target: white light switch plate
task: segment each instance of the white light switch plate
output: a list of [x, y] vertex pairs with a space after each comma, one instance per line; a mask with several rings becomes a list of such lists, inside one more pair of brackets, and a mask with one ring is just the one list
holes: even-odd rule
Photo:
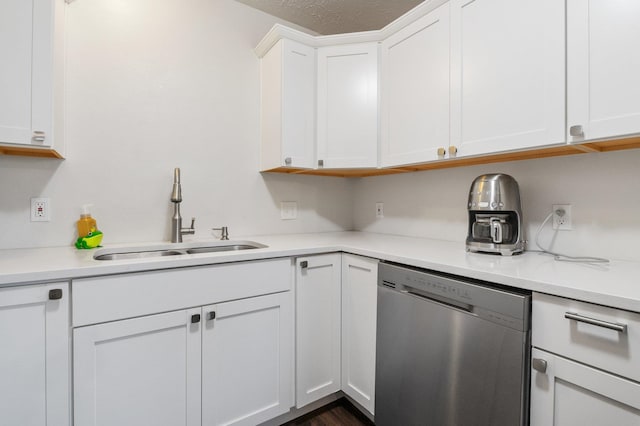
[[281, 202], [281, 219], [284, 220], [290, 220], [297, 219], [297, 202], [293, 201], [291, 202]]

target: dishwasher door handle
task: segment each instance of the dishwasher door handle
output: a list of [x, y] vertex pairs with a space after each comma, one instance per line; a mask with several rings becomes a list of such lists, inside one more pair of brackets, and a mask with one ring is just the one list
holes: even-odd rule
[[468, 304], [451, 299], [411, 287], [405, 286], [405, 289], [400, 290], [401, 293], [409, 294], [420, 298], [445, 305], [449, 307], [457, 308], [466, 312], [472, 312], [473, 306]]

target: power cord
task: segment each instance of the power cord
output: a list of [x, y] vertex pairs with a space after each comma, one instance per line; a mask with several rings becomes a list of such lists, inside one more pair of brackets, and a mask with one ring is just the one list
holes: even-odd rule
[[[539, 227], [536, 232], [535, 241], [536, 245], [541, 252], [554, 256], [554, 260], [559, 261], [569, 262], [586, 263], [609, 263], [608, 259], [598, 257], [580, 256], [571, 256], [551, 251], [542, 247], [539, 241], [539, 237], [541, 232], [543, 228], [552, 217], [555, 212], [551, 212], [546, 218]], [[557, 235], [557, 229], [556, 232]]]

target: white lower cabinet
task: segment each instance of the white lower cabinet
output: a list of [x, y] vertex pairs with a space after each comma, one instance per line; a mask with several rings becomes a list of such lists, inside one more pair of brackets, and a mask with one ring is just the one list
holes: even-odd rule
[[340, 345], [341, 335], [341, 253], [329, 254], [298, 258], [296, 263], [296, 407], [300, 408], [310, 403], [340, 390], [341, 382], [341, 349]]
[[202, 308], [205, 320], [202, 341], [202, 425], [241, 425], [252, 426], [288, 412], [293, 403], [292, 380], [293, 350], [292, 297], [291, 291], [212, 305]]
[[78, 425], [212, 425], [254, 425], [287, 412], [292, 404], [291, 378], [292, 348], [291, 293], [284, 292], [195, 308], [78, 328], [74, 332], [74, 384], [75, 420]]
[[2, 345], [0, 352], [0, 425], [37, 426], [47, 425], [56, 426], [70, 425], [70, 408], [69, 393], [70, 373], [69, 299], [68, 282], [41, 285], [12, 287], [0, 289], [0, 341]]
[[290, 258], [199, 267], [81, 279], [74, 281], [74, 384], [74, 421], [76, 426], [112, 425], [117, 426], [139, 425], [174, 426], [255, 425], [288, 412], [293, 405], [293, 321], [292, 264]]
[[638, 355], [640, 347], [640, 314], [542, 294], [533, 293], [532, 326], [531, 426], [556, 426], [601, 425], [634, 426], [640, 424], [640, 370], [638, 366]]
[[79, 328], [74, 330], [74, 416], [76, 425], [90, 426], [97, 425], [140, 425], [193, 426], [200, 425], [201, 325], [199, 320], [200, 308], [190, 309]]
[[640, 384], [583, 364], [534, 348], [531, 356], [537, 362], [544, 361], [546, 365], [546, 372], [532, 370], [531, 415], [531, 426], [568, 426], [601, 425], [631, 426], [640, 424]]
[[298, 258], [296, 262], [296, 407], [299, 408], [341, 390], [353, 400], [373, 415], [374, 404], [377, 296], [377, 268], [378, 260], [349, 254], [335, 253]]
[[374, 413], [376, 336], [377, 301], [377, 278], [378, 260], [344, 253], [342, 261], [342, 386], [343, 392], [353, 399], [372, 414]]

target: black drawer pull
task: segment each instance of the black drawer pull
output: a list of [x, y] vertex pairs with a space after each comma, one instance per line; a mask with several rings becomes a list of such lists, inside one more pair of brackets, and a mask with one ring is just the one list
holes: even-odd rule
[[194, 324], [199, 323], [201, 318], [201, 315], [199, 314], [195, 314], [191, 316], [191, 323]]
[[63, 293], [62, 289], [53, 289], [49, 291], [48, 296], [49, 300], [58, 300], [62, 298], [63, 294]]
[[567, 311], [564, 316], [565, 318], [576, 321], [586, 323], [592, 325], [609, 329], [616, 331], [620, 333], [626, 333], [627, 329], [627, 325], [623, 324], [610, 322], [588, 317], [573, 313]]

